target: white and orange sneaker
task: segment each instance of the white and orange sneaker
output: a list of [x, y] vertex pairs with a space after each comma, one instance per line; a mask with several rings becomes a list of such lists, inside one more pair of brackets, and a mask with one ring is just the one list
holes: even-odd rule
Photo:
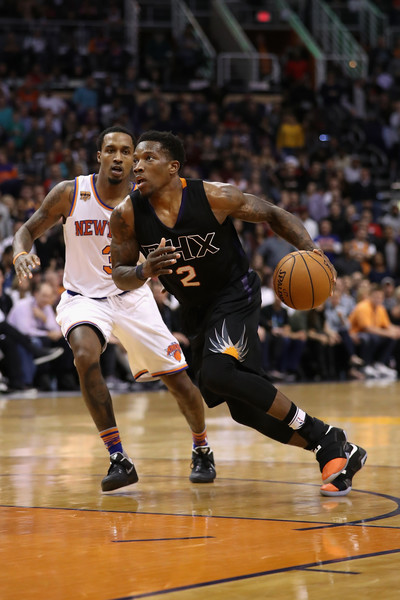
[[366, 461], [367, 457], [367, 452], [363, 448], [351, 443], [347, 443], [347, 447], [346, 450], [350, 452], [347, 466], [332, 482], [323, 484], [320, 489], [321, 495], [326, 496], [334, 497], [347, 495], [352, 490], [352, 480], [355, 474], [362, 468]]

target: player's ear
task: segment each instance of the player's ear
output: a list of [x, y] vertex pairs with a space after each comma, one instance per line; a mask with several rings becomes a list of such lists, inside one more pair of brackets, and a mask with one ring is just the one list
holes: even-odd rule
[[170, 174], [173, 175], [179, 172], [180, 166], [180, 162], [176, 160], [174, 160], [170, 162]]
[[100, 163], [100, 161], [101, 151], [97, 151], [97, 162]]

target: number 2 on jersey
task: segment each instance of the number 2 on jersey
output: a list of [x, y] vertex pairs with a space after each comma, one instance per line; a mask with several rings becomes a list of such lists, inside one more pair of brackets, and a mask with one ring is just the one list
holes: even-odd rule
[[200, 286], [200, 282], [198, 281], [194, 281], [194, 280], [196, 276], [197, 275], [195, 270], [194, 267], [188, 265], [188, 266], [179, 267], [176, 271], [177, 274], [180, 275], [187, 273], [182, 279], [181, 281], [182, 285], [186, 287], [193, 286]]

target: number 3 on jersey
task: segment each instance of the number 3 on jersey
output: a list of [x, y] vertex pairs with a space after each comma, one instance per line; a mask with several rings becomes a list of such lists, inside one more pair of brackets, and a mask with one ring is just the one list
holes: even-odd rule
[[111, 262], [111, 247], [109, 244], [102, 249], [102, 255], [104, 256], [108, 256], [108, 259], [109, 265], [103, 265], [103, 270], [109, 275], [111, 275], [112, 271]]
[[180, 275], [187, 273], [182, 279], [181, 281], [182, 285], [186, 287], [193, 286], [200, 286], [200, 282], [195, 280], [196, 275], [197, 275], [195, 270], [194, 267], [188, 265], [188, 266], [179, 267], [176, 271], [177, 274]]

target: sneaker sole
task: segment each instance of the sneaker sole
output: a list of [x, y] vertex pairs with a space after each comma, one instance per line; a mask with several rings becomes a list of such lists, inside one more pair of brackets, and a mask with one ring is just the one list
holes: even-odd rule
[[137, 483], [139, 479], [137, 475], [136, 477], [137, 478], [127, 483], [120, 486], [109, 489], [103, 489], [103, 486], [102, 488], [102, 492], [104, 493], [108, 493], [117, 491], [125, 488], [128, 487]]
[[205, 476], [200, 477], [196, 476], [196, 477], [189, 476], [189, 480], [193, 483], [213, 483], [214, 480], [216, 476], [216, 474], [213, 475], [209, 477], [203, 477]]
[[[360, 471], [364, 465], [367, 459], [367, 452], [363, 448], [359, 447], [354, 444], [350, 444], [354, 447], [349, 458], [348, 466], [352, 473], [350, 476], [350, 480], [351, 482], [356, 473]], [[321, 486], [320, 491], [321, 495], [329, 497], [338, 497], [347, 495], [352, 489], [352, 485], [349, 485], [346, 489], [342, 490], [337, 489], [334, 484], [328, 483]], [[360, 452], [360, 457], [358, 458], [356, 464], [353, 459], [353, 465], [352, 463], [352, 459], [357, 450], [361, 451]]]
[[322, 480], [324, 484], [331, 483], [347, 466], [348, 462], [348, 458], [336, 458], [328, 462], [324, 467], [322, 471]]
[[136, 482], [132, 482], [114, 489], [106, 490], [101, 489], [102, 494], [110, 494], [124, 490], [137, 483], [138, 479], [137, 478]]

